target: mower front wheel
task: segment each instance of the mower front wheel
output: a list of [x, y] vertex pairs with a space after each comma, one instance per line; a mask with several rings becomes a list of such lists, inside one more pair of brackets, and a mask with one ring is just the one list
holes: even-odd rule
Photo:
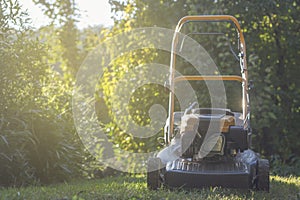
[[148, 161], [147, 170], [147, 187], [152, 190], [155, 190], [161, 187], [161, 183], [160, 170], [162, 166], [161, 159], [156, 157], [152, 158], [151, 157]]
[[269, 161], [266, 159], [258, 159], [257, 164], [257, 171], [256, 182], [256, 186], [257, 190], [260, 190], [269, 192], [269, 183], [270, 185], [269, 176]]

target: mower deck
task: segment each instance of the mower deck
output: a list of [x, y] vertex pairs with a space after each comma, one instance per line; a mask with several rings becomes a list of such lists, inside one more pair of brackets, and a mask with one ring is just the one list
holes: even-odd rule
[[253, 186], [253, 170], [255, 167], [255, 163], [247, 165], [241, 162], [237, 162], [233, 161], [231, 162], [205, 163], [188, 162], [176, 160], [171, 163], [168, 163], [165, 173], [163, 173], [164, 184], [170, 187], [198, 188], [204, 187], [217, 186], [235, 188], [243, 188], [247, 189]]

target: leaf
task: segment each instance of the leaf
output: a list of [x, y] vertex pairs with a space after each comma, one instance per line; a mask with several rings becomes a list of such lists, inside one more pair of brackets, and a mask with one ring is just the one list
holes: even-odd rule
[[272, 112], [268, 112], [268, 115], [271, 119], [276, 120], [277, 119], [276, 115]]

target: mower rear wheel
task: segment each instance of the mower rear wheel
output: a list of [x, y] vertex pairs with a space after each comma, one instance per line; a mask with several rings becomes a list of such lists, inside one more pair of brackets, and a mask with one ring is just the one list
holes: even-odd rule
[[162, 166], [161, 159], [156, 157], [155, 158], [151, 158], [148, 160], [147, 171], [147, 187], [152, 190], [155, 190], [161, 187], [161, 183], [160, 170]]
[[260, 190], [269, 192], [269, 183], [270, 185], [269, 176], [269, 161], [266, 159], [258, 159], [257, 166], [257, 175], [256, 186], [257, 190]]

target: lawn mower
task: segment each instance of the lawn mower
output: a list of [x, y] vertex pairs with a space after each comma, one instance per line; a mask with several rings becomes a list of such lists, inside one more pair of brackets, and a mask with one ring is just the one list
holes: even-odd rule
[[[166, 123], [164, 134], [165, 146], [158, 154], [148, 160], [147, 179], [147, 184], [149, 189], [159, 189], [162, 185], [172, 188], [191, 188], [214, 187], [240, 188], [269, 191], [269, 160], [261, 158], [259, 154], [251, 150], [250, 104], [249, 103], [249, 91], [252, 86], [252, 82], [248, 80], [248, 74], [246, 58], [246, 47], [244, 37], [237, 19], [235, 17], [226, 15], [202, 15], [198, 16], [184, 16], [178, 23], [174, 33], [172, 44], [169, 80], [167, 84], [169, 89], [169, 104], [168, 119]], [[222, 22], [231, 23], [235, 29], [238, 40], [237, 45], [238, 52], [236, 57], [240, 75], [185, 75], [177, 76], [175, 73], [175, 63], [176, 55], [175, 48], [179, 45], [178, 34], [186, 23], [195, 23], [194, 22], [217, 23]], [[190, 106], [182, 111], [175, 111], [175, 100], [174, 91], [175, 85], [183, 80], [188, 81], [220, 81], [225, 82], [230, 81], [237, 82], [241, 89], [241, 98], [240, 113], [228, 108], [202, 107], [198, 107], [199, 102], [191, 102]]]

